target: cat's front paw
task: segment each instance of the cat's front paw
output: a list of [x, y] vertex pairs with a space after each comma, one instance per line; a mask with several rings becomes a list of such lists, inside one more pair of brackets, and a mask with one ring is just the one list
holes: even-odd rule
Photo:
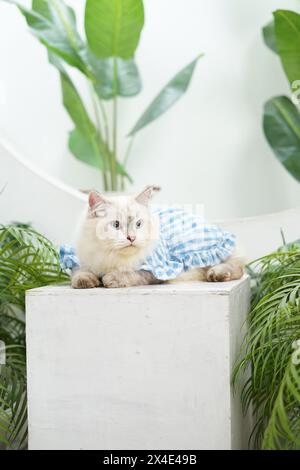
[[221, 282], [230, 281], [232, 278], [232, 272], [229, 266], [225, 264], [221, 264], [213, 267], [208, 270], [206, 275], [207, 281], [212, 282]]
[[130, 287], [130, 283], [128, 277], [125, 272], [113, 271], [106, 274], [102, 277], [102, 282], [104, 287], [109, 288], [119, 288]]
[[72, 287], [76, 289], [81, 289], [94, 288], [99, 287], [100, 283], [100, 281], [98, 277], [94, 274], [90, 272], [78, 272], [77, 274], [76, 272], [72, 278]]

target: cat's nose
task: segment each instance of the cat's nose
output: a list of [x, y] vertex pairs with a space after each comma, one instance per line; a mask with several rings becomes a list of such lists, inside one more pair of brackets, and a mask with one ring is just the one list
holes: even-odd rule
[[136, 237], [137, 236], [129, 235], [127, 236], [127, 240], [128, 240], [132, 243], [135, 241]]

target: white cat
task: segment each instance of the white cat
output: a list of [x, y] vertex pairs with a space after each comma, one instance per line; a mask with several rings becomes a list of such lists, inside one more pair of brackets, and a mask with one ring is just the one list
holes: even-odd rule
[[[89, 193], [89, 205], [87, 214], [81, 227], [76, 250], [80, 261], [81, 267], [74, 272], [72, 278], [72, 287], [77, 288], [88, 288], [97, 287], [102, 283], [104, 287], [125, 287], [158, 283], [162, 282], [149, 270], [138, 269], [155, 249], [160, 240], [160, 221], [158, 215], [152, 211], [149, 204], [152, 196], [159, 188], [155, 186], [149, 186], [141, 193], [136, 196], [129, 196], [107, 197], [95, 191]], [[191, 280], [226, 281], [240, 278], [243, 274], [243, 261], [240, 256], [234, 254], [215, 266], [209, 266], [202, 268], [197, 267], [181, 273], [175, 280]]]

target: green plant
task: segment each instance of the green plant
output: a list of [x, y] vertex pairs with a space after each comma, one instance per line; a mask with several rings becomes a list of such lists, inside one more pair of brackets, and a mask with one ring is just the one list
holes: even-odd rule
[[245, 338], [240, 357], [233, 372], [233, 382], [235, 386], [239, 380], [240, 376], [245, 376], [246, 380], [241, 395], [244, 411], [252, 410], [255, 422], [252, 434], [252, 439], [255, 447], [266, 449], [300, 449], [300, 296], [300, 243], [296, 242], [289, 245], [285, 245], [279, 250], [252, 263], [249, 268], [254, 281], [251, 310], [249, 316], [249, 327]]
[[278, 10], [273, 13], [274, 20], [263, 28], [263, 33], [265, 42], [272, 51], [278, 54], [293, 93], [293, 100], [286, 96], [279, 96], [271, 98], [265, 105], [264, 112], [263, 124], [265, 135], [277, 158], [291, 175], [298, 181], [300, 181], [300, 115], [298, 107], [299, 103], [300, 71], [300, 15], [296, 12], [285, 10]]
[[68, 276], [61, 271], [58, 254], [55, 248], [48, 240], [31, 228], [22, 224], [6, 226], [0, 226], [0, 340], [5, 343], [6, 362], [0, 366], [0, 442], [13, 449], [21, 449], [26, 446], [27, 434], [27, 411], [26, 378], [25, 322], [25, 290], [50, 284], [68, 281]]
[[[125, 179], [132, 181], [126, 169], [134, 138], [139, 131], [163, 114], [185, 93], [188, 87], [199, 56], [179, 72], [162, 90], [150, 104], [130, 131], [128, 145], [122, 160], [119, 157], [118, 144], [118, 97], [130, 97], [138, 94], [142, 87], [139, 73], [134, 57], [144, 23], [144, 9], [142, 0], [86, 0], [84, 21], [86, 40], [81, 39], [76, 26], [75, 12], [62, 0], [32, 0], [32, 10], [27, 9], [15, 0], [4, 0], [17, 6], [24, 16], [31, 31], [35, 36], [47, 49], [50, 63], [59, 70], [62, 90], [63, 103], [75, 127], [69, 136], [69, 147], [74, 156], [83, 162], [100, 170], [103, 176], [103, 185], [105, 190], [117, 190], [125, 187]], [[93, 119], [63, 64], [76, 68], [83, 74], [89, 84], [93, 106]], [[112, 123], [109, 125], [107, 101], [112, 101]]]

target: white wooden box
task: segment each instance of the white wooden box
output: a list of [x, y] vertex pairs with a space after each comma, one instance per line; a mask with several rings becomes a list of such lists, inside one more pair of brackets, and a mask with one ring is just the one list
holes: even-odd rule
[[48, 287], [27, 291], [27, 339], [29, 426], [29, 449], [229, 449], [246, 447], [249, 428], [247, 420], [243, 419], [238, 395], [232, 396], [230, 386], [232, 366], [242, 339], [242, 328], [249, 305], [249, 279], [224, 283], [194, 283], [140, 287], [125, 289], [106, 289], [74, 290], [68, 287]]

